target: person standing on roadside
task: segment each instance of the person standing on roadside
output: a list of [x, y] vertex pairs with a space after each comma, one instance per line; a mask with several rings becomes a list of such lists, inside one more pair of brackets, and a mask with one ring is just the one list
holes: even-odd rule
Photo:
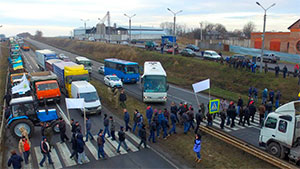
[[119, 102], [119, 96], [118, 98], [119, 92], [118, 90], [115, 86], [112, 90], [113, 94], [113, 96], [115, 104], [115, 108], [118, 108]]
[[[107, 118], [107, 114], [104, 114], [104, 119], [103, 124], [105, 128], [104, 129], [104, 134], [103, 132], [104, 138], [106, 133], [108, 134], [108, 137], [110, 137], [109, 124], [109, 119]], [[99, 132], [98, 135], [100, 134]]]
[[86, 141], [85, 139], [86, 143], [88, 140], [88, 136], [92, 137], [91, 138], [91, 140], [94, 140], [93, 135], [91, 133], [91, 129], [92, 125], [91, 121], [89, 117], [86, 117]]
[[109, 117], [110, 123], [110, 129], [112, 140], [116, 140], [115, 137], [115, 124], [112, 116]]
[[160, 130], [163, 126], [162, 127], [163, 124], [164, 116], [161, 110], [159, 110], [158, 112], [157, 119], [157, 123], [158, 121], [157, 126], [157, 136], [159, 139]]
[[153, 118], [152, 122], [150, 124], [150, 136], [149, 136], [148, 140], [150, 143], [152, 138], [152, 142], [155, 143], [155, 132], [157, 127], [156, 126], [156, 122], [154, 118]]
[[281, 96], [281, 92], [278, 90], [275, 97], [275, 107], [278, 108], [279, 107], [279, 103]]
[[69, 139], [66, 135], [66, 126], [65, 122], [62, 118], [61, 116], [59, 119], [59, 124], [58, 125], [60, 132], [61, 143], [65, 142], [65, 140], [69, 141]]
[[243, 107], [243, 100], [240, 95], [237, 103], [237, 113], [236, 111], [237, 115], [239, 115]]
[[203, 118], [201, 114], [201, 111], [200, 108], [196, 114], [195, 119], [196, 117], [196, 127], [194, 133], [197, 134], [199, 129], [199, 127], [201, 123]]
[[250, 125], [250, 112], [248, 106], [245, 106], [244, 109], [244, 115], [243, 126], [245, 126], [245, 125], [246, 120], [249, 127]]
[[266, 110], [266, 108], [264, 104], [261, 104], [258, 109], [259, 111], [259, 122], [261, 127], [262, 127], [265, 114]]
[[267, 63], [265, 63], [264, 69], [265, 75], [268, 71], [268, 67]]
[[16, 150], [12, 150], [11, 152], [11, 156], [8, 161], [8, 166], [9, 168], [12, 164], [13, 168], [14, 169], [21, 169], [22, 167], [23, 158], [16, 153]]
[[278, 77], [280, 69], [279, 65], [277, 64], [275, 67], [275, 77]]
[[171, 113], [170, 118], [172, 127], [170, 131], [169, 130], [169, 135], [173, 134], [171, 133], [176, 134], [176, 121], [177, 121], [176, 117], [174, 113]]
[[254, 119], [256, 111], [256, 107], [253, 102], [249, 105], [249, 110], [251, 118], [251, 121], [253, 124], [254, 120]]
[[125, 93], [123, 88], [122, 87], [119, 97], [120, 105], [123, 109], [126, 108], [126, 103], [127, 97]]
[[263, 91], [262, 96], [262, 104], [266, 104], [268, 95], [268, 90], [266, 87]]
[[125, 123], [126, 133], [129, 129], [131, 132], [131, 127], [129, 127], [129, 123], [130, 119], [129, 112], [128, 114], [127, 109], [123, 109], [124, 115], [124, 121]]
[[134, 120], [133, 130], [132, 130], [134, 133], [137, 126], [139, 119], [139, 114], [138, 110], [136, 110], [134, 111], [133, 122]]
[[49, 123], [50, 122], [46, 122], [45, 128], [44, 131], [44, 135], [46, 138], [47, 140], [47, 144], [48, 142], [50, 146], [52, 146], [51, 142], [53, 134], [53, 132], [52, 128]]
[[275, 94], [273, 90], [271, 89], [270, 88], [269, 97], [269, 101], [273, 102], [272, 103], [273, 106], [274, 103], [274, 96]]
[[189, 130], [192, 126], [193, 131], [195, 129], [194, 124], [194, 112], [193, 107], [190, 107], [189, 112], [188, 110], [188, 114], [189, 118], [188, 116], [189, 125], [188, 132]]
[[71, 160], [75, 155], [76, 159], [78, 159], [77, 146], [77, 140], [76, 136], [77, 136], [75, 132], [72, 134], [71, 141], [71, 145], [72, 143], [71, 149], [72, 147], [72, 152], [70, 156]]
[[101, 128], [97, 139], [98, 151], [98, 159], [102, 158], [99, 156], [102, 156], [105, 160], [106, 158], [104, 150], [104, 146], [105, 140], [103, 133], [103, 130]]
[[286, 78], [286, 74], [288, 71], [287, 66], [286, 68], [286, 64], [283, 69], [283, 78]]
[[178, 109], [175, 103], [176, 102], [173, 102], [171, 103], [170, 112], [175, 115], [176, 120], [179, 124], [179, 120], [177, 115]]
[[251, 85], [250, 88], [248, 90], [248, 96], [251, 97], [252, 97], [253, 91], [253, 87]]
[[200, 134], [196, 134], [195, 137], [193, 150], [196, 154], [196, 159], [194, 160], [198, 163], [201, 162], [202, 158], [201, 160], [201, 153], [200, 155], [201, 147], [201, 136]]
[[124, 145], [127, 152], [129, 150], [125, 141], [126, 137], [125, 139], [125, 134], [123, 126], [121, 126], [120, 129], [119, 133], [118, 131], [119, 140], [119, 144], [117, 150], [118, 153], [120, 153], [120, 150], [119, 150], [121, 146], [122, 142]]
[[22, 153], [24, 158], [25, 164], [28, 164], [28, 160], [30, 153], [31, 144], [29, 140], [24, 136], [22, 136], [19, 142], [19, 146], [18, 147], [21, 155]]
[[180, 118], [179, 116], [180, 120], [180, 124], [183, 125], [183, 119], [182, 118], [184, 111], [185, 113], [183, 104], [181, 101], [179, 105], [178, 111]]
[[138, 149], [140, 149], [141, 145], [144, 144], [144, 148], [149, 148], [147, 146], [146, 139], [146, 137], [147, 139], [145, 126], [144, 123], [139, 131], [139, 135], [141, 140], [139, 144]]
[[71, 119], [70, 124], [71, 122], [71, 132], [74, 133], [75, 133], [76, 129], [76, 125], [74, 119]]
[[146, 117], [148, 121], [148, 126], [150, 126], [151, 121], [153, 114], [153, 110], [151, 106], [149, 105], [148, 104], [146, 111]]
[[258, 93], [256, 88], [253, 88], [253, 93], [254, 101], [257, 102], [257, 99]]
[[40, 163], [39, 164], [42, 168], [43, 166], [44, 161], [45, 163], [46, 158], [48, 158], [48, 160], [49, 164], [53, 165], [53, 161], [52, 161], [50, 153], [51, 151], [50, 142], [49, 144], [46, 137], [43, 137], [43, 139], [40, 146], [42, 154], [43, 154], [43, 157]]
[[187, 112], [185, 112], [184, 114], [183, 112], [182, 118], [184, 126], [184, 134], [187, 134], [189, 127], [189, 123], [188, 119], [189, 119]]

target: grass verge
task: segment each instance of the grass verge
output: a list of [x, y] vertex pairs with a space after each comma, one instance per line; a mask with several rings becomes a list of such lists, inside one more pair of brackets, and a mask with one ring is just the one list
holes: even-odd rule
[[[193, 161], [195, 157], [195, 153], [193, 151], [193, 144], [194, 136], [191, 132], [185, 136], [183, 133], [182, 128], [177, 127], [178, 133], [177, 135], [168, 137], [168, 139], [166, 140], [159, 139], [157, 143], [164, 149], [168, 150], [172, 154], [180, 157], [189, 166], [195, 168], [275, 168], [267, 163], [234, 147], [215, 138], [209, 135], [203, 135], [202, 142], [202, 148], [201, 152], [203, 160], [200, 164], [197, 164]], [[100, 82], [93, 80], [91, 82], [96, 88], [98, 92], [101, 97], [101, 101], [103, 105], [111, 110], [118, 116], [123, 119], [122, 110], [119, 105], [116, 109], [114, 106], [116, 104], [108, 99], [112, 97], [108, 91], [108, 87]], [[126, 103], [128, 112], [130, 113], [131, 119], [133, 116], [133, 111], [137, 109], [145, 116], [146, 104], [138, 100], [131, 96], [126, 95], [128, 99]]]
[[3, 105], [3, 99], [2, 99], [5, 94], [5, 88], [7, 76], [8, 62], [7, 58], [9, 57], [9, 49], [7, 47], [7, 43], [2, 43], [1, 48], [0, 65], [0, 96], [1, 100], [0, 98], [0, 105]]

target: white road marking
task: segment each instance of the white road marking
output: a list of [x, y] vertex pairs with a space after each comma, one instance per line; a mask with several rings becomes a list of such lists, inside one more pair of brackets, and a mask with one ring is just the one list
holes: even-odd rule
[[[133, 152], [134, 152], [138, 151], [138, 148], [129, 141], [127, 140], [129, 139], [125, 139], [125, 141], [129, 149]], [[116, 139], [118, 139], [118, 135], [116, 135]]]
[[43, 156], [40, 149], [40, 146], [35, 146], [37, 147], [34, 147], [35, 154], [37, 159], [39, 169], [47, 169], [48, 168], [47, 165], [49, 165], [48, 162], [47, 158], [45, 162], [46, 163], [44, 163], [42, 168], [39, 164], [41, 161]]
[[55, 149], [56, 148], [52, 148], [50, 153], [51, 155], [52, 160], [54, 164], [53, 164], [55, 169], [63, 168], [62, 167], [62, 165], [60, 161], [57, 153]]
[[[104, 150], [106, 154], [108, 157], [112, 157], [117, 156], [117, 152], [116, 154], [115, 151], [114, 147], [112, 147], [110, 143], [109, 144], [108, 142], [104, 144]], [[95, 135], [94, 138], [96, 141], [98, 136], [96, 135]]]
[[64, 163], [66, 167], [73, 166], [77, 164], [75, 161], [70, 158], [69, 157], [71, 153], [68, 148], [66, 144], [67, 143], [56, 143], [57, 148], [58, 146], [58, 151], [59, 151], [63, 159]]
[[96, 160], [98, 159], [98, 151], [95, 147], [91, 142], [91, 140], [87, 140], [89, 141], [85, 142], [86, 145], [89, 150]]
[[[119, 143], [119, 142], [111, 140], [112, 139], [106, 138], [105, 137], [106, 141], [107, 141], [117, 150]], [[126, 154], [127, 152], [121, 145], [120, 147], [119, 151], [120, 149], [120, 154]]]

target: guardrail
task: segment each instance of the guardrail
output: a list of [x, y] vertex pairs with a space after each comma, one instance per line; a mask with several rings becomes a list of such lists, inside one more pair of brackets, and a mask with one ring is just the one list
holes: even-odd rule
[[297, 167], [285, 161], [275, 157], [262, 150], [247, 143], [231, 136], [228, 134], [210, 127], [200, 126], [200, 130], [205, 132], [219, 139], [236, 147], [252, 155], [269, 163], [279, 168], [286, 169], [292, 169], [297, 168]]

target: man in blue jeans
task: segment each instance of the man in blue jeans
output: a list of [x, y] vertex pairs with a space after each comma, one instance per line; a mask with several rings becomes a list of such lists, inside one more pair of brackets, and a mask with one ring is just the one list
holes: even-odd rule
[[98, 149], [98, 159], [102, 158], [99, 156], [102, 156], [105, 160], [106, 158], [104, 150], [104, 146], [105, 140], [103, 135], [103, 131], [104, 130], [100, 129], [100, 134], [99, 134], [97, 139]]
[[86, 143], [88, 140], [88, 136], [92, 137], [91, 138], [92, 141], [94, 139], [93, 136], [90, 131], [91, 129], [91, 124], [92, 126], [91, 121], [87, 116], [86, 118], [86, 131], [87, 129], [86, 134], [86, 141], [85, 139]]
[[[108, 137], [110, 137], [109, 124], [109, 119], [107, 118], [107, 114], [104, 114], [104, 123], [103, 123], [105, 128], [104, 130], [104, 134], [103, 132], [104, 138], [106, 133], [108, 134]], [[100, 133], [99, 131], [98, 136]]]
[[118, 133], [119, 139], [119, 144], [117, 150], [118, 153], [120, 153], [120, 150], [119, 150], [121, 146], [122, 142], [124, 145], [126, 150], [128, 151], [129, 150], [125, 141], [125, 136], [124, 127], [122, 126], [121, 125], [120, 130]]
[[169, 130], [169, 135], [173, 133], [176, 134], [176, 123], [177, 119], [176, 121], [176, 115], [173, 113], [172, 112], [170, 118], [172, 126], [172, 127], [170, 131]]
[[41, 150], [42, 155], [43, 153], [43, 158], [39, 164], [42, 168], [43, 166], [44, 161], [45, 162], [47, 156], [49, 164], [53, 164], [51, 157], [50, 152], [51, 151], [49, 143], [47, 141], [46, 137], [44, 136], [40, 146]]

